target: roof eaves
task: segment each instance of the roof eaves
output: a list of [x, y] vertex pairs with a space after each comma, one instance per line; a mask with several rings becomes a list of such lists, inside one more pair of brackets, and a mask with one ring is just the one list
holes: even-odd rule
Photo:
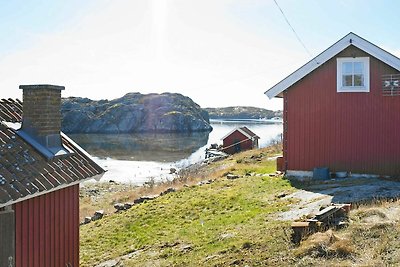
[[236, 131], [238, 131], [244, 135], [249, 138], [251, 138], [251, 136], [240, 128], [241, 127], [236, 128], [231, 131], [223, 137], [220, 139], [223, 140], [229, 136]]
[[[96, 171], [97, 171], [104, 174], [107, 171], [104, 169], [92, 160], [92, 158], [90, 154], [68, 136], [62, 132], [60, 132], [61, 136], [71, 144], [75, 149], [79, 150], [79, 152], [96, 166]], [[102, 177], [100, 176], [99, 176], [100, 178]]]

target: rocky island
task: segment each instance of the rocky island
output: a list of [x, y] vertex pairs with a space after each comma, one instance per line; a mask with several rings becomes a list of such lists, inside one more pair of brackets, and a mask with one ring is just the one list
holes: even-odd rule
[[270, 119], [276, 117], [282, 117], [282, 110], [274, 111], [262, 108], [243, 106], [237, 106], [233, 107], [211, 108], [204, 108], [209, 113], [210, 119], [230, 120], [239, 119]]
[[134, 93], [129, 93], [122, 97], [112, 100], [92, 100], [87, 98], [71, 97], [63, 99], [61, 108], [62, 116], [62, 130], [67, 133], [124, 133], [147, 132], [188, 132], [211, 131], [212, 127], [210, 126], [208, 112], [204, 110], [190, 98], [177, 93], [148, 94]]

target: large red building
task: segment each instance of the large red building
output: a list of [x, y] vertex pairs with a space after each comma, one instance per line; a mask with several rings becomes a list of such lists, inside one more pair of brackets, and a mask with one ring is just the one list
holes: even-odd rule
[[271, 88], [265, 93], [269, 98], [278, 97], [283, 98], [284, 104], [284, 139], [283, 167], [288, 173], [296, 171], [310, 171], [318, 167], [328, 167], [332, 172], [346, 171], [358, 174], [370, 174], [396, 176], [400, 174], [400, 59], [353, 33], [350, 33], [296, 71]]
[[100, 178], [105, 171], [91, 160], [86, 152], [61, 132], [61, 116], [60, 112], [61, 92], [65, 87], [49, 85], [20, 86], [23, 91], [23, 103], [9, 99], [0, 101], [0, 249], [0, 266], [34, 267], [72, 267], [79, 266], [79, 183], [87, 179]]

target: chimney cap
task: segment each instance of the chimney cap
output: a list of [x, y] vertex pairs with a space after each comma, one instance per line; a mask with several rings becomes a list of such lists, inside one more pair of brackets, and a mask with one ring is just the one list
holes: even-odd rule
[[59, 90], [63, 90], [66, 88], [63, 86], [54, 85], [46, 84], [37, 84], [35, 85], [21, 85], [20, 84], [19, 89], [25, 90], [26, 89], [46, 89]]

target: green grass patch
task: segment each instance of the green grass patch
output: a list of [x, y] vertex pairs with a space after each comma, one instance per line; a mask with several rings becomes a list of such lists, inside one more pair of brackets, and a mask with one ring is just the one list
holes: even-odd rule
[[[271, 219], [273, 213], [286, 210], [289, 202], [282, 199], [275, 199], [275, 195], [281, 192], [293, 190], [287, 181], [279, 177], [257, 176], [250, 176], [235, 180], [219, 179], [208, 185], [190, 187], [158, 198], [150, 202], [135, 206], [131, 209], [123, 213], [108, 216], [101, 220], [81, 227], [81, 266], [92, 266], [100, 262], [128, 254], [136, 251], [132, 257], [124, 260], [124, 266], [150, 266], [154, 265], [167, 266], [221, 266], [244, 263], [254, 265], [284, 262], [289, 259], [282, 256], [280, 252], [286, 250], [289, 244], [289, 227], [287, 223], [277, 222]], [[236, 164], [234, 172], [248, 172], [267, 173], [273, 171], [275, 166], [273, 161], [269, 162], [249, 164], [244, 163]]]

